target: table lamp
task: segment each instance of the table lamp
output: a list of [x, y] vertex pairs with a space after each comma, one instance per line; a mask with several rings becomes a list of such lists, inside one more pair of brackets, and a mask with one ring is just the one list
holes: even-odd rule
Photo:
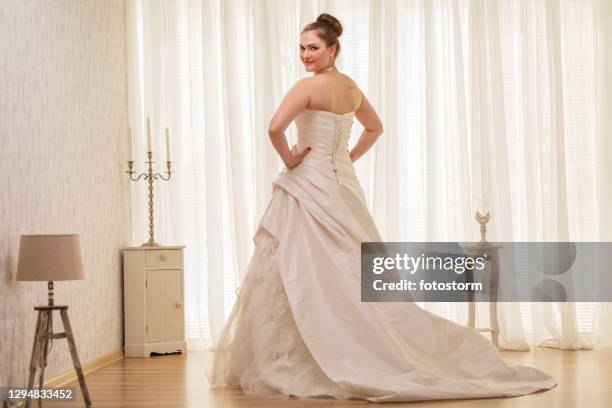
[[[78, 234], [50, 234], [46, 235], [22, 235], [20, 241], [16, 281], [48, 281], [48, 305], [34, 307], [38, 314], [32, 354], [29, 369], [28, 389], [32, 389], [37, 369], [40, 368], [39, 387], [43, 388], [44, 372], [51, 342], [55, 339], [65, 338], [68, 343], [74, 367], [76, 371], [82, 392], [87, 406], [92, 405], [78, 355], [68, 315], [68, 306], [58, 306], [54, 305], [53, 288], [53, 282], [63, 280], [81, 280], [85, 278], [84, 274], [83, 261], [80, 249], [80, 239]], [[53, 333], [52, 314], [53, 310], [59, 310], [65, 333]], [[26, 408], [31, 404], [29, 397], [26, 401]]]

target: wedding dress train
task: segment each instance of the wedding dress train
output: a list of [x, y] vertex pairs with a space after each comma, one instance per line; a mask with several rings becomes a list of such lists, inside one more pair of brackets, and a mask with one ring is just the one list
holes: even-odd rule
[[298, 151], [310, 146], [312, 150], [296, 168], [283, 170], [273, 183], [273, 194], [254, 236], [255, 249], [240, 287], [235, 305], [215, 346], [212, 369], [206, 371], [211, 387], [239, 386], [246, 395], [311, 397], [324, 396], [340, 399], [357, 398], [377, 402], [516, 396], [554, 387], [558, 381], [541, 371], [504, 360], [494, 345], [476, 330], [445, 319], [410, 302], [364, 303], [360, 301], [360, 243], [366, 241], [383, 241], [366, 206], [366, 201], [347, 150], [354, 112], [340, 114], [318, 110], [304, 110], [296, 119], [298, 130]]

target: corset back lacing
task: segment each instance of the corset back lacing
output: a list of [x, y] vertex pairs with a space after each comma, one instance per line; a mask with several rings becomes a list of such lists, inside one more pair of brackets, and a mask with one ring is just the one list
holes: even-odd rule
[[342, 121], [336, 117], [335, 122], [335, 128], [334, 141], [331, 159], [332, 171], [333, 169], [335, 179], [337, 184], [341, 186], [341, 181], [339, 180], [338, 173], [338, 168], [336, 164], [336, 152], [339, 146], [342, 133]]

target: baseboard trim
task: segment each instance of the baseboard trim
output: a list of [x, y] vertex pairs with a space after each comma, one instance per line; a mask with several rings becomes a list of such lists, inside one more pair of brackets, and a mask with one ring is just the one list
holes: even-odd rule
[[[119, 349], [103, 355], [86, 363], [82, 364], [83, 373], [86, 375], [100, 369], [124, 358], [123, 348], [119, 348]], [[44, 382], [44, 387], [60, 387], [77, 380], [76, 372], [73, 368], [67, 372], [52, 378]]]

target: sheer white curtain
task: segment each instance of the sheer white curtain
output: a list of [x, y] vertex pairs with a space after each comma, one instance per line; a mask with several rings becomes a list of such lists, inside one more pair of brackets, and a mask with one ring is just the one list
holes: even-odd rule
[[[389, 241], [477, 241], [479, 228], [472, 215], [485, 204], [492, 214], [488, 238], [493, 241], [612, 241], [612, 164], [612, 100], [611, 47], [612, 6], [606, 0], [416, 0], [410, 1], [318, 0], [128, 0], [126, 4], [131, 121], [138, 157], [144, 157], [143, 117], [151, 116], [157, 151], [163, 152], [162, 130], [169, 126], [172, 140], [173, 180], [156, 186], [156, 232], [161, 242], [186, 244], [186, 331], [192, 347], [207, 347], [219, 333], [235, 299], [235, 292], [253, 249], [252, 235], [271, 195], [271, 183], [282, 164], [268, 141], [267, 124], [281, 98], [296, 80], [305, 75], [298, 57], [300, 29], [323, 11], [336, 15], [345, 27], [338, 67], [355, 80], [379, 112], [386, 131], [371, 152], [357, 162], [358, 173], [383, 238]], [[583, 303], [548, 304], [499, 303], [502, 348], [524, 350], [535, 344], [567, 349], [587, 348], [610, 339], [611, 304]], [[135, 186], [134, 241], [146, 241], [145, 192]], [[466, 322], [465, 305], [436, 303], [421, 305], [455, 321]], [[296, 138], [293, 125], [286, 134], [292, 144]], [[352, 144], [363, 129], [356, 122]]]

